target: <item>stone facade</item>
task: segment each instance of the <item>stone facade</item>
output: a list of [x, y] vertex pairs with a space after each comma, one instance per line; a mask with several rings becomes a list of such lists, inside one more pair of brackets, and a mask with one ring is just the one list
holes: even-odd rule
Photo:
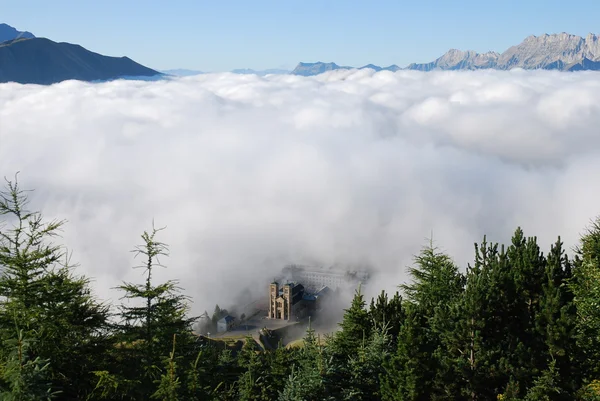
[[290, 321], [305, 317], [308, 313], [312, 313], [322, 306], [322, 298], [328, 296], [331, 292], [328, 287], [321, 288], [318, 292], [308, 293], [303, 285], [298, 283], [286, 283], [281, 288], [277, 282], [272, 282], [269, 287], [269, 305], [268, 318], [272, 319], [285, 320]]

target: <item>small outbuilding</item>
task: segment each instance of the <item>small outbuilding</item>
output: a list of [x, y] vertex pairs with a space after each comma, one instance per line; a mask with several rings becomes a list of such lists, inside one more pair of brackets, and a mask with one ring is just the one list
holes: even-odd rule
[[230, 330], [234, 327], [235, 323], [235, 318], [229, 315], [228, 315], [218, 320], [217, 325], [217, 332], [222, 333]]

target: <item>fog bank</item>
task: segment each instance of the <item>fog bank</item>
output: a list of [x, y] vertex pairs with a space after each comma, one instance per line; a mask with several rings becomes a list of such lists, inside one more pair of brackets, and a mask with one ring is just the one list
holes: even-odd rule
[[543, 71], [412, 72], [360, 71], [334, 71], [317, 77], [210, 74], [158, 82], [118, 81], [96, 84], [71, 81], [49, 86], [0, 84], [0, 175], [11, 177], [19, 170], [22, 186], [35, 189], [31, 204], [48, 218], [67, 218], [63, 240], [80, 264], [79, 271], [94, 278], [94, 286], [100, 297], [117, 302], [119, 294], [111, 290], [123, 280], [141, 281], [141, 271], [130, 269], [137, 263], [129, 251], [140, 242], [139, 234], [153, 224], [168, 227], [159, 238], [170, 245], [171, 257], [162, 261], [168, 268], [157, 273], [158, 279], [177, 278], [194, 301], [193, 312], [211, 311], [216, 302], [225, 307], [245, 288], [267, 295], [267, 284], [286, 263], [369, 263], [380, 272], [372, 288], [392, 290], [406, 278], [405, 268], [433, 232], [434, 241], [463, 267], [473, 259], [473, 243], [486, 234], [491, 240], [506, 242], [519, 224], [527, 235], [537, 235], [546, 251], [558, 234], [571, 247], [587, 223], [600, 212], [599, 189], [594, 178], [600, 174], [600, 75], [594, 72], [566, 73]]

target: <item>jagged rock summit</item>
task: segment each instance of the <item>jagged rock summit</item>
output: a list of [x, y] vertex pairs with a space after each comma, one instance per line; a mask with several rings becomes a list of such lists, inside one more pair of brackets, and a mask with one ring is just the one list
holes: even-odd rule
[[600, 70], [600, 44], [597, 35], [589, 33], [585, 38], [567, 33], [537, 36], [531, 35], [519, 44], [511, 47], [502, 53], [489, 52], [481, 54], [473, 51], [467, 51], [451, 50], [433, 62], [421, 64], [410, 64], [407, 69], [426, 71], [437, 70], [471, 70], [485, 68], [490, 68], [502, 70], [509, 70], [514, 68], [533, 69], [545, 69], [569, 71], [582, 70]]
[[413, 63], [405, 68], [411, 70], [429, 71], [437, 69], [446, 70], [457, 70], [466, 69], [470, 70], [488, 68], [494, 68], [500, 55], [499, 53], [493, 52], [489, 52], [481, 54], [471, 50], [467, 51], [463, 51], [455, 49], [451, 49], [433, 62], [421, 64]]
[[[428, 63], [412, 63], [403, 69], [410, 70], [428, 71], [439, 70], [469, 70], [488, 69], [509, 70], [514, 68], [559, 70], [564, 71], [600, 70], [600, 37], [591, 33], [585, 37], [564, 33], [557, 34], [545, 34], [538, 36], [531, 35], [518, 45], [510, 47], [502, 53], [493, 52], [479, 53], [472, 50], [463, 51], [453, 48], [437, 59]], [[339, 69], [350, 69], [354, 67], [343, 67], [333, 63], [300, 63], [292, 73], [298, 75], [316, 75], [327, 71]], [[384, 68], [370, 64], [359, 68], [371, 68], [377, 71], [383, 70], [396, 71], [402, 69], [394, 65]]]
[[585, 38], [575, 35], [564, 33], [550, 35], [546, 34], [539, 36], [528, 36], [521, 44], [509, 48], [498, 58], [498, 68], [503, 69], [508, 69], [518, 67], [528, 69], [536, 69], [540, 68], [551, 69], [569, 70], [572, 65], [583, 63], [587, 60], [595, 62], [600, 61], [600, 45], [598, 42], [598, 36], [589, 33]]

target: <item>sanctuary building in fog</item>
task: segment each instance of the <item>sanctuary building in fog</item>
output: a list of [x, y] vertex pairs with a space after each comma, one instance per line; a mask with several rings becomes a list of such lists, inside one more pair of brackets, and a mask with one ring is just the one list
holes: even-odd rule
[[307, 292], [302, 284], [296, 283], [288, 283], [284, 284], [280, 287], [278, 282], [272, 282], [269, 287], [269, 305], [268, 318], [273, 319], [286, 320], [288, 321], [300, 319], [315, 311], [319, 310], [322, 305], [323, 299], [330, 295], [331, 291], [329, 287], [324, 286], [318, 291], [314, 293]]
[[280, 277], [269, 285], [269, 303], [268, 318], [290, 321], [300, 319], [321, 309], [334, 290], [341, 290], [351, 288], [355, 288], [360, 284], [367, 283], [370, 274], [364, 270], [350, 271], [331, 268], [327, 269], [297, 265], [289, 265], [284, 268]]

